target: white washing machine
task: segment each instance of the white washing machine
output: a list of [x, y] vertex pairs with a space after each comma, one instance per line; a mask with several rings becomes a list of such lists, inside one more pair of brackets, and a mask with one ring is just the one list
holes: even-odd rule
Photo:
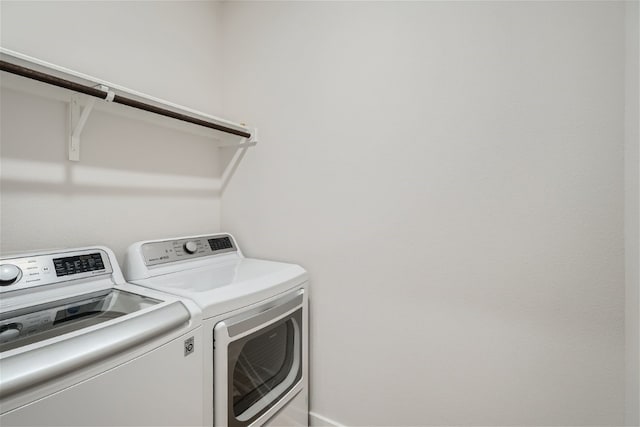
[[0, 259], [0, 425], [49, 426], [83, 426], [202, 425], [202, 367], [203, 343], [200, 309], [194, 304], [157, 291], [125, 283], [113, 252], [103, 246], [16, 255]]
[[245, 258], [233, 238], [228, 233], [139, 242], [128, 248], [124, 269], [126, 278], [134, 283], [182, 297], [195, 302], [203, 311], [204, 357], [204, 378], [205, 425], [228, 426], [308, 426], [308, 295], [306, 270], [297, 265]]

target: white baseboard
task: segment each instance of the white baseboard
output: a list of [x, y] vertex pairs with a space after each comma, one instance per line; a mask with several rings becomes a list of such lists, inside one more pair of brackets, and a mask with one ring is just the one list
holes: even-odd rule
[[314, 412], [309, 412], [309, 419], [311, 427], [327, 427], [325, 426], [334, 427], [346, 427], [341, 424], [328, 418]]

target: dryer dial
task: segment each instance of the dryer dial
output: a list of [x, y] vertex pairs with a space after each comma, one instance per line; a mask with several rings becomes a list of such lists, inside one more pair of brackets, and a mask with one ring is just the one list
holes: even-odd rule
[[197, 252], [197, 246], [196, 242], [192, 241], [188, 241], [183, 245], [185, 252], [187, 252], [189, 254], [193, 254]]

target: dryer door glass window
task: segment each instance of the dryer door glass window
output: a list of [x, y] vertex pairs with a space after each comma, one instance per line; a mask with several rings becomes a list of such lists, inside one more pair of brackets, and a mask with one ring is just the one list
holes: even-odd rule
[[279, 398], [297, 383], [301, 376], [301, 365], [300, 361], [301, 347], [301, 309], [290, 316], [229, 344], [229, 373], [231, 381], [229, 385], [231, 398], [230, 407], [233, 417], [240, 421], [247, 421], [255, 418], [278, 401]]

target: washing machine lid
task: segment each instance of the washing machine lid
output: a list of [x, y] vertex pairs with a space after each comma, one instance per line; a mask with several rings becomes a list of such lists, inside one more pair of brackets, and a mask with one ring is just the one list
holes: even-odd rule
[[226, 257], [222, 259], [217, 259], [208, 265], [177, 271], [159, 276], [131, 282], [144, 286], [188, 298], [196, 303], [202, 310], [204, 318], [208, 318], [250, 305], [300, 286], [307, 281], [307, 273], [300, 265], [248, 258]]
[[58, 337], [131, 314], [152, 306], [162, 303], [163, 301], [137, 294], [122, 291], [112, 288], [70, 298], [25, 308], [7, 313], [0, 313], [0, 355], [6, 351]]

